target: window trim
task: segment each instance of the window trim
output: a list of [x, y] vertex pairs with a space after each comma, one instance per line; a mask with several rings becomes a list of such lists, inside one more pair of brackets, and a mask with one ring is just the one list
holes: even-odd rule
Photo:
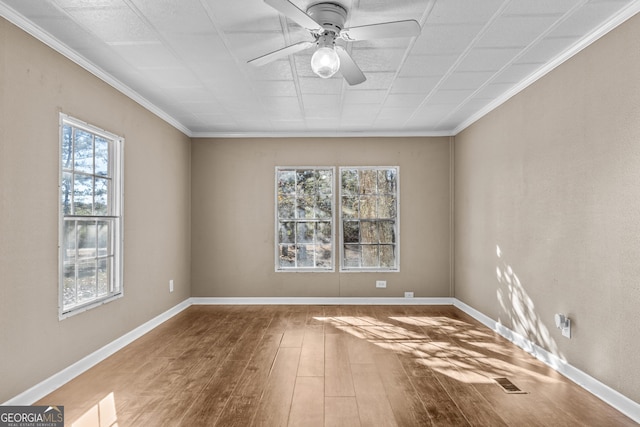
[[[401, 207], [400, 196], [401, 191], [400, 182], [400, 166], [340, 166], [338, 169], [338, 188], [336, 196], [339, 200], [338, 205], [338, 212], [339, 254], [339, 272], [342, 273], [396, 273], [400, 272], [400, 266], [401, 262], [400, 251], [401, 244], [400, 239], [400, 205]], [[347, 169], [366, 170], [377, 170], [396, 169], [396, 205], [395, 228], [395, 256], [396, 264], [395, 268], [349, 267], [344, 267], [344, 240], [342, 198], [342, 171]]]
[[[59, 117], [58, 148], [58, 232], [58, 312], [60, 320], [76, 315], [124, 296], [123, 280], [124, 276], [123, 258], [124, 202], [124, 161], [123, 157], [124, 147], [124, 138], [68, 115], [60, 112]], [[103, 216], [114, 220], [114, 244], [113, 275], [116, 291], [105, 296], [73, 307], [69, 309], [64, 310], [64, 236], [65, 216], [62, 202], [62, 190], [63, 168], [62, 160], [63, 142], [63, 133], [65, 125], [80, 129], [106, 139], [113, 141], [110, 157], [112, 161], [112, 213]], [[87, 218], [99, 218], [102, 216], [91, 216]]]
[[[336, 271], [336, 226], [335, 222], [336, 198], [336, 166], [276, 166], [274, 174], [274, 267], [276, 273], [330, 273]], [[331, 187], [332, 191], [331, 198], [331, 203], [332, 211], [330, 217], [328, 218], [331, 222], [331, 268], [307, 267], [302, 267], [282, 268], [279, 264], [279, 239], [278, 194], [278, 172], [284, 170], [331, 170], [332, 174]]]

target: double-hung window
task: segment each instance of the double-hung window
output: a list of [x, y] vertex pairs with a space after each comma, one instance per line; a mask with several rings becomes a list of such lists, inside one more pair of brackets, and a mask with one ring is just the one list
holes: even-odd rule
[[340, 192], [341, 208], [340, 212], [341, 260], [341, 271], [399, 271], [398, 217], [398, 198], [399, 190], [398, 167], [340, 167]]
[[294, 168], [276, 167], [276, 271], [333, 271], [334, 199], [334, 169], [323, 167], [308, 167]]
[[60, 238], [59, 316], [63, 318], [122, 295], [122, 151], [123, 139], [117, 136], [63, 114], [60, 115], [60, 182], [59, 189], [60, 211]]

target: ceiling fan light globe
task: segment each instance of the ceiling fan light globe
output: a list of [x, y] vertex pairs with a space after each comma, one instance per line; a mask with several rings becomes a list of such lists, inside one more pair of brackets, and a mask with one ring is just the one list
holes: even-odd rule
[[340, 60], [334, 48], [325, 46], [317, 49], [314, 53], [311, 59], [311, 66], [314, 73], [322, 78], [330, 78], [340, 69]]

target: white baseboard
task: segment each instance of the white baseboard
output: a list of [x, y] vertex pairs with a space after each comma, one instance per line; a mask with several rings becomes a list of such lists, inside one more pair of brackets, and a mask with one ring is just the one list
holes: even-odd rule
[[485, 325], [516, 345], [529, 353], [563, 375], [638, 423], [640, 423], [640, 404], [632, 400], [573, 366], [529, 340], [525, 337], [509, 329], [485, 315], [459, 300], [456, 298], [453, 305]]
[[20, 394], [5, 402], [1, 405], [31, 405], [42, 398], [89, 369], [148, 332], [190, 306], [191, 302], [188, 299], [175, 306], [92, 353]]
[[523, 349], [635, 421], [640, 423], [640, 405], [537, 345], [521, 335], [507, 328], [470, 306], [455, 298], [405, 298], [329, 297], [257, 297], [253, 298], [231, 297], [222, 298], [208, 297], [191, 297], [96, 351], [38, 384], [4, 403], [1, 405], [30, 405], [66, 383], [190, 306], [195, 305], [453, 305]]
[[454, 305], [454, 298], [448, 298], [444, 297], [440, 298], [420, 297], [407, 298], [399, 297], [295, 297], [193, 297], [189, 299], [193, 305]]

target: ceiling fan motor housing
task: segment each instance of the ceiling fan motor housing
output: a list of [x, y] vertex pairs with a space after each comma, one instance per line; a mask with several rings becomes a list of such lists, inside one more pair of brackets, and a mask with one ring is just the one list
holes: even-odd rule
[[340, 4], [328, 2], [313, 4], [307, 9], [306, 13], [315, 21], [322, 26], [325, 31], [333, 32], [335, 35], [339, 35], [340, 31], [344, 28], [347, 16], [347, 10], [342, 6]]

